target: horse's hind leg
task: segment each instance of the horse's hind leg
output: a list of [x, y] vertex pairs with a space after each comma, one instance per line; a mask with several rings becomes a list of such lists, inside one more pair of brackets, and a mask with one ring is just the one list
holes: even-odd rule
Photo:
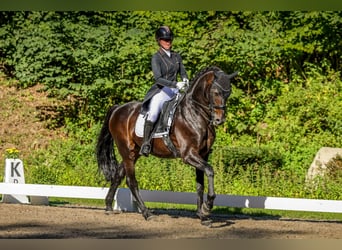
[[122, 181], [125, 175], [125, 171], [123, 167], [122, 163], [121, 163], [118, 168], [113, 178], [112, 178], [110, 187], [105, 199], [106, 209], [107, 212], [112, 212], [113, 210], [113, 203], [115, 194], [118, 187]]
[[126, 178], [126, 182], [131, 191], [144, 218], [147, 220], [151, 219], [153, 216], [153, 215], [147, 208], [139, 192], [138, 183], [135, 176], [134, 164], [133, 161], [129, 160], [126, 160], [125, 162]]

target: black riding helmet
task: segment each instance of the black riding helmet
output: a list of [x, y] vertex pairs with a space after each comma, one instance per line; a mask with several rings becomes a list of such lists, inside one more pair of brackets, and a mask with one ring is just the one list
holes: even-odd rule
[[173, 34], [171, 30], [168, 26], [162, 26], [158, 28], [155, 35], [156, 40], [158, 43], [160, 39], [169, 40], [173, 41]]

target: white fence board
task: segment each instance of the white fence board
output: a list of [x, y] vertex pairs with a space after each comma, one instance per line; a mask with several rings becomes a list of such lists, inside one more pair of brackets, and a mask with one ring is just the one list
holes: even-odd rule
[[41, 184], [22, 184], [4, 183], [0, 183], [0, 194], [18, 194], [30, 196], [41, 196], [54, 197], [77, 198], [99, 199], [103, 199], [108, 191], [108, 188], [77, 186], [51, 185]]
[[[303, 199], [299, 198], [264, 197], [256, 196], [222, 195], [217, 195], [215, 202], [215, 206], [221, 206], [243, 208], [255, 208], [281, 210], [306, 211], [319, 212], [327, 212], [342, 213], [342, 201], [334, 200]], [[108, 188], [77, 186], [48, 185], [42, 184], [26, 184], [0, 183], [0, 194], [12, 194], [34, 196], [59, 197], [72, 198], [104, 199], [108, 191]], [[144, 201], [151, 202], [186, 204], [196, 204], [197, 196], [195, 193], [180, 192], [162, 191], [153, 191], [141, 190], [140, 192]], [[115, 197], [116, 203], [116, 209], [131, 211], [135, 211], [136, 207], [133, 202], [130, 191], [120, 187]]]

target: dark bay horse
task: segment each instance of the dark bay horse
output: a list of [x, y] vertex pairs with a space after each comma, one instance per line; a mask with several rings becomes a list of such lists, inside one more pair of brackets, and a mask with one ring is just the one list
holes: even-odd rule
[[[226, 102], [231, 92], [231, 79], [236, 76], [237, 72], [229, 75], [216, 67], [208, 67], [197, 73], [176, 109], [172, 126], [170, 130], [170, 138], [183, 162], [192, 166], [196, 169], [197, 197], [197, 214], [201, 221], [207, 221], [214, 203], [215, 196], [214, 187], [214, 172], [212, 166], [208, 164], [208, 157], [215, 138], [215, 127], [223, 123], [225, 119]], [[122, 105], [115, 105], [109, 109], [99, 135], [96, 148], [96, 152], [99, 170], [102, 171], [107, 181], [111, 183], [105, 202], [107, 211], [113, 211], [113, 202], [115, 193], [125, 176], [127, 184], [132, 193], [143, 216], [147, 220], [154, 216], [147, 208], [139, 193], [138, 184], [135, 174], [135, 164], [140, 156], [139, 151], [143, 139], [135, 134], [135, 124], [141, 108], [141, 102], [130, 102]], [[164, 143], [161, 137], [152, 140], [152, 149], [151, 154], [163, 158], [174, 158], [175, 156]], [[208, 187], [207, 200], [203, 203], [204, 187], [204, 173], [208, 179]], [[114, 143], [122, 158], [122, 163], [117, 162], [114, 151]]]

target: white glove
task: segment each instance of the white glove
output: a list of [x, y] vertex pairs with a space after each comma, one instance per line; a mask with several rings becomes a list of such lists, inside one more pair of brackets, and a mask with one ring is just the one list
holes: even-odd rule
[[183, 78], [183, 83], [184, 81], [187, 87], [189, 84], [189, 80], [187, 78]]
[[177, 82], [176, 85], [177, 89], [182, 90], [184, 87], [186, 83], [184, 82]]

